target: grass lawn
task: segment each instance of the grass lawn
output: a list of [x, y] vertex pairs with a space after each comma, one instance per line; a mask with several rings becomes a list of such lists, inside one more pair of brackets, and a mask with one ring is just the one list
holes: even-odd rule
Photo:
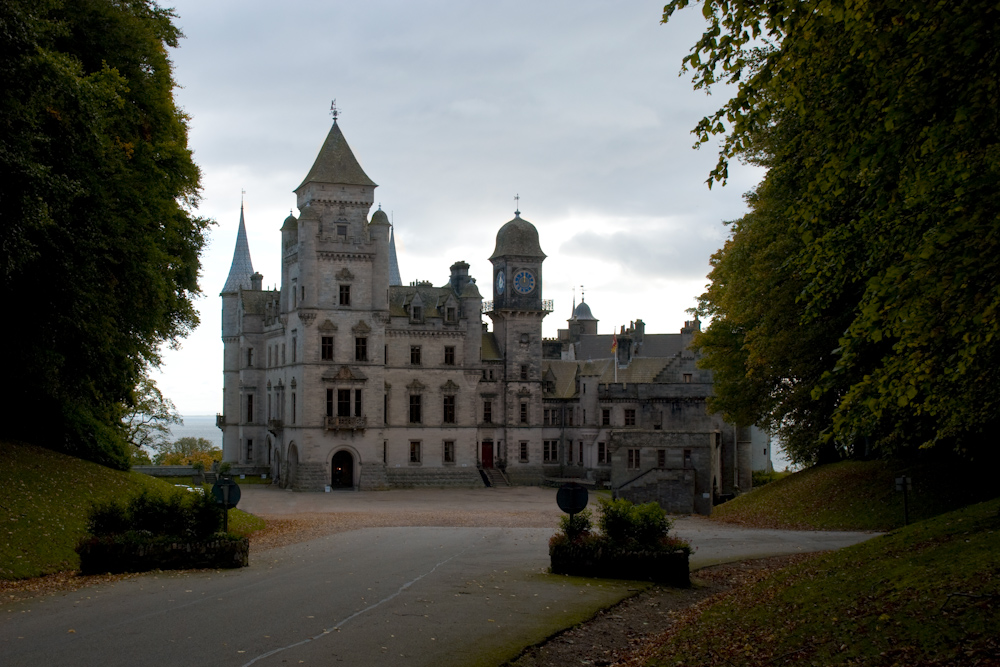
[[[0, 443], [0, 529], [0, 579], [22, 579], [61, 571], [78, 569], [79, 559], [73, 548], [85, 532], [87, 513], [93, 504], [107, 501], [114, 497], [135, 495], [145, 489], [155, 492], [172, 492], [176, 490], [172, 484], [143, 474], [118, 471], [32, 445], [5, 441]], [[230, 513], [230, 533], [248, 534], [264, 527], [264, 520], [233, 509]]]
[[945, 472], [930, 464], [911, 465], [888, 461], [846, 461], [814, 467], [781, 478], [714, 508], [711, 519], [755, 527], [829, 530], [863, 530], [884, 531], [903, 526], [903, 495], [895, 490], [895, 478], [903, 474], [913, 479], [913, 490], [909, 495], [909, 517], [911, 523], [956, 509], [976, 500], [971, 494], [973, 485], [957, 471]]
[[647, 650], [643, 663], [652, 666], [690, 665], [744, 667], [768, 665], [1000, 665], [1000, 560], [1000, 498], [939, 516], [858, 545], [806, 560], [691, 613]]

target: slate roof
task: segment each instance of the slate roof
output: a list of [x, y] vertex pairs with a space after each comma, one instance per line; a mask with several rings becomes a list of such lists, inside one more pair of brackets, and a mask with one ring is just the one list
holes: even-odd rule
[[313, 182], [333, 184], [372, 186], [377, 185], [365, 174], [346, 141], [337, 123], [335, 121], [315, 161], [303, 182], [295, 191], [299, 190], [308, 183]]
[[598, 382], [605, 383], [611, 383], [615, 382], [622, 383], [652, 383], [663, 369], [670, 363], [671, 358], [648, 358], [634, 357], [626, 368], [618, 368], [616, 379], [614, 366], [610, 359]]
[[[673, 357], [684, 350], [684, 337], [680, 334], [645, 334], [642, 343], [637, 352], [636, 358], [667, 357]], [[585, 360], [610, 358], [614, 355], [611, 350], [612, 334], [586, 334], [581, 336], [576, 355], [578, 359]]]
[[575, 309], [573, 313], [573, 318], [577, 320], [592, 321], [599, 321], [592, 314], [590, 307], [583, 300]]
[[535, 258], [546, 258], [540, 247], [538, 233], [533, 224], [523, 219], [517, 213], [516, 217], [503, 225], [497, 233], [495, 250], [491, 256], [490, 260], [503, 256], [517, 256]]
[[409, 316], [405, 307], [412, 302], [415, 295], [419, 294], [423, 309], [423, 318], [443, 317], [444, 313], [439, 309], [444, 307], [449, 295], [453, 297], [457, 306], [458, 299], [450, 285], [435, 287], [431, 285], [403, 286], [390, 286], [389, 306], [390, 316]]
[[551, 360], [543, 362], [542, 375], [543, 383], [554, 376], [554, 391], [545, 393], [545, 398], [572, 398], [576, 396], [576, 376], [579, 364], [574, 361]]
[[402, 286], [402, 282], [400, 273], [398, 263], [394, 239], [394, 229], [390, 231], [389, 252], [389, 272], [390, 286]]
[[251, 276], [255, 273], [252, 264], [245, 226], [243, 206], [242, 205], [235, 249], [230, 271], [226, 282], [221, 293], [230, 293], [237, 292], [240, 287], [248, 291], [251, 287]]
[[270, 301], [278, 298], [280, 293], [278, 290], [264, 290], [260, 291], [246, 290], [241, 292], [243, 311], [245, 315], [265, 315], [265, 310], [266, 304]]
[[487, 361], [497, 361], [501, 360], [498, 343], [497, 343], [494, 332], [486, 332], [482, 334], [481, 353], [482, 360]]

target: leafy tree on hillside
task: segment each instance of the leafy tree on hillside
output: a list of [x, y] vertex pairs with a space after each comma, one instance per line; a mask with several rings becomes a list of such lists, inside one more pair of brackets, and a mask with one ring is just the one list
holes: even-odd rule
[[210, 468], [213, 462], [222, 461], [222, 450], [205, 438], [183, 437], [171, 443], [161, 442], [152, 447], [156, 452], [153, 458], [153, 463], [160, 465], [189, 465], [199, 461], [204, 464], [205, 468]]
[[135, 405], [135, 390], [149, 366], [158, 364], [160, 345], [175, 342], [198, 323], [191, 297], [198, 292], [199, 255], [209, 221], [191, 215], [199, 193], [199, 173], [187, 144], [187, 119], [174, 103], [169, 47], [176, 47], [181, 34], [172, 22], [174, 15], [151, 0], [6, 0], [0, 4], [0, 227], [0, 296], [15, 319], [4, 330], [7, 372], [19, 385], [4, 402], [17, 436], [122, 469], [129, 465], [130, 449], [122, 422], [123, 411]]
[[[767, 177], [749, 197], [751, 212], [734, 225], [730, 241], [713, 259], [712, 281], [699, 306], [713, 321], [697, 341], [718, 378], [716, 408], [781, 430], [795, 462], [815, 461], [826, 447], [845, 452], [868, 444], [887, 454], [940, 443], [976, 458], [995, 449], [1000, 403], [1000, 128], [1000, 7], [980, 0], [930, 4], [913, 0], [860, 3], [820, 0], [784, 4], [704, 0], [702, 9], [710, 25], [684, 61], [699, 89], [724, 81], [739, 86], [732, 99], [696, 127], [699, 144], [721, 135], [720, 159], [708, 182], [726, 180], [729, 159], [740, 158], [768, 167]], [[674, 0], [665, 7], [664, 21], [690, 2]]]
[[136, 388], [131, 405], [125, 406], [125, 413], [122, 419], [126, 440], [133, 446], [133, 458], [140, 452], [146, 449], [156, 450], [159, 445], [166, 443], [170, 433], [170, 425], [184, 423], [171, 400], [165, 398], [148, 376], [143, 376]]

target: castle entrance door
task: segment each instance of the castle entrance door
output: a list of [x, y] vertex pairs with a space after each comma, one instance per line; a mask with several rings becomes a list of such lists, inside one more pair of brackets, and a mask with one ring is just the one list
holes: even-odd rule
[[482, 441], [482, 452], [481, 459], [483, 468], [494, 468], [493, 459], [493, 441]]
[[350, 452], [343, 450], [336, 453], [333, 457], [331, 464], [331, 488], [354, 488], [353, 480], [354, 464], [353, 457]]

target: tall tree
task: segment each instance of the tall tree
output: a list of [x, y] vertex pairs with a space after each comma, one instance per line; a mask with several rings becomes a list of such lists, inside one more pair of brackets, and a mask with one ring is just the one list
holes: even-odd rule
[[160, 345], [175, 342], [198, 322], [190, 297], [198, 292], [199, 254], [209, 222], [191, 214], [199, 193], [199, 173], [187, 145], [187, 119], [174, 103], [172, 71], [166, 48], [176, 46], [181, 35], [172, 22], [174, 15], [151, 0], [5, 0], [0, 6], [0, 165], [0, 294], [15, 317], [3, 330], [8, 378], [15, 378], [15, 390], [6, 404], [14, 434], [116, 467], [127, 467], [130, 453], [120, 417], [135, 400], [135, 388], [148, 366], [158, 364]]
[[[699, 144], [718, 134], [724, 137], [719, 162], [709, 181], [725, 181], [730, 158], [755, 159], [769, 168], [768, 175], [750, 200], [752, 212], [735, 227], [732, 241], [719, 255], [701, 308], [716, 316], [702, 340], [711, 366], [744, 369], [751, 378], [758, 364], [774, 361], [772, 381], [754, 385], [741, 380], [760, 419], [801, 435], [821, 427], [825, 440], [849, 447], [865, 440], [888, 452], [941, 443], [975, 456], [995, 447], [1000, 411], [1000, 193], [1000, 7], [982, 0], [949, 2], [818, 0], [790, 3], [708, 0], [702, 6], [710, 25], [685, 60], [698, 88], [724, 81], [738, 85], [734, 97], [696, 127]], [[814, 344], [780, 350], [766, 340], [769, 324], [781, 319]], [[805, 383], [811, 420], [802, 418], [774, 387]], [[788, 251], [776, 268], [789, 280], [777, 283], [769, 271], [734, 273], [741, 266], [754, 266], [783, 245]], [[665, 6], [664, 21], [689, 2], [676, 0]], [[726, 348], [710, 345], [725, 333], [732, 337]], [[802, 377], [795, 372], [805, 365], [813, 370]], [[751, 242], [769, 234], [773, 243]], [[754, 284], [733, 288], [742, 279]], [[772, 356], [754, 357], [762, 349]]]

